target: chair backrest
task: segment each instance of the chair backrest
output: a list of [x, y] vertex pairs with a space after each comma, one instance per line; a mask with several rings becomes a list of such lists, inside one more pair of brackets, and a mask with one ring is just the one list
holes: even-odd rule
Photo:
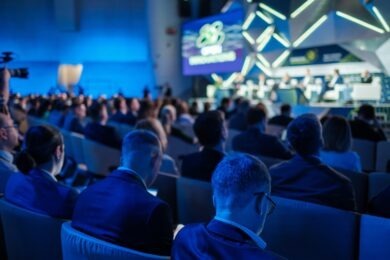
[[388, 141], [382, 141], [377, 143], [376, 160], [376, 171], [380, 172], [384, 172], [388, 171], [387, 166], [389, 164], [390, 160], [390, 142]]
[[62, 225], [61, 235], [61, 239], [63, 251], [63, 260], [81, 260], [83, 259], [87, 260], [91, 259], [98, 260], [104, 260], [108, 259], [115, 260], [127, 259], [142, 260], [165, 259], [169, 259], [169, 257], [159, 256], [145, 253], [130, 249], [107, 242], [93, 237], [79, 231], [71, 227], [71, 222], [67, 222]]
[[99, 175], [106, 176], [110, 171], [110, 167], [119, 166], [121, 153], [120, 151], [102, 144], [96, 142], [85, 138], [82, 144], [85, 157], [85, 162], [89, 171]]
[[232, 143], [234, 138], [241, 133], [242, 133], [241, 131], [233, 129], [228, 129], [228, 136], [226, 142], [226, 146], [225, 148], [226, 152], [229, 152], [233, 150]]
[[368, 199], [369, 201], [374, 197], [384, 190], [389, 186], [390, 186], [390, 174], [388, 173], [384, 173], [374, 172], [369, 174], [369, 182], [368, 195]]
[[212, 201], [212, 193], [211, 184], [207, 182], [181, 177], [177, 181], [177, 197], [178, 213], [179, 223], [186, 224], [200, 222], [206, 222], [212, 219], [215, 214], [215, 212]]
[[85, 138], [83, 135], [76, 133], [71, 132], [70, 134], [71, 140], [73, 159], [79, 164], [85, 164], [85, 157], [83, 149], [83, 143], [85, 139]]
[[181, 162], [180, 157], [184, 155], [185, 155], [199, 151], [199, 146], [194, 144], [190, 144], [184, 141], [179, 138], [169, 135], [168, 138], [168, 146], [166, 152], [166, 153], [174, 159], [176, 163], [180, 170]]
[[350, 179], [354, 188], [355, 192], [356, 203], [358, 212], [362, 213], [366, 212], [368, 200], [368, 188], [369, 182], [368, 178], [369, 175], [365, 173], [356, 172], [344, 169], [339, 168], [335, 168], [336, 170], [344, 175]]
[[173, 174], [165, 173], [160, 172], [157, 176], [157, 177], [151, 188], [157, 190], [157, 197], [158, 197], [166, 202], [171, 207], [174, 223], [177, 223], [177, 192], [176, 188], [178, 176]]
[[72, 137], [70, 132], [65, 130], [61, 129], [61, 132], [63, 136], [64, 140], [65, 150], [65, 154], [73, 159], [75, 159], [74, 157], [72, 145]]
[[356, 259], [358, 242], [358, 215], [354, 213], [311, 203], [274, 197], [276, 203], [276, 207], [273, 213], [268, 217], [263, 231], [261, 236], [267, 243], [267, 248], [291, 260], [298, 259]]
[[352, 150], [358, 153], [361, 159], [362, 167], [364, 171], [372, 171], [375, 169], [376, 147], [376, 143], [371, 141], [359, 139], [353, 139], [353, 141]]
[[65, 220], [52, 218], [52, 217], [29, 211], [12, 204], [0, 198], [0, 210], [2, 223], [6, 245], [7, 253], [9, 259], [62, 259], [60, 234], [61, 226], [64, 221]]
[[390, 255], [390, 248], [389, 244], [390, 238], [390, 219], [367, 215], [362, 215], [360, 225], [360, 242], [359, 259], [365, 260], [366, 259], [389, 259]]

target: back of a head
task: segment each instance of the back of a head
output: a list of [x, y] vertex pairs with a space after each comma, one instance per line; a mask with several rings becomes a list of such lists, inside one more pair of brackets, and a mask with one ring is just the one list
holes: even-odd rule
[[288, 115], [288, 117], [291, 113], [291, 106], [288, 104], [284, 104], [280, 107], [280, 111], [282, 115]]
[[250, 155], [241, 153], [235, 153], [225, 157], [218, 165], [215, 170], [212, 177], [212, 186], [217, 208], [225, 208], [233, 210], [242, 207], [244, 207], [246, 202], [253, 198], [253, 193], [261, 190], [266, 193], [270, 193], [270, 185], [271, 179], [268, 171], [265, 165], [258, 159]]
[[47, 125], [41, 125], [32, 127], [28, 130], [26, 134], [23, 142], [23, 146], [22, 150], [15, 159], [15, 163], [19, 170], [24, 173], [28, 173], [31, 169], [45, 163], [49, 162], [52, 158], [56, 148], [64, 144], [62, 136], [58, 129]]
[[266, 112], [261, 107], [257, 106], [255, 107], [253, 107], [248, 110], [246, 117], [248, 125], [255, 125], [264, 122], [266, 118]]
[[374, 120], [375, 118], [375, 108], [371, 105], [368, 104], [364, 104], [360, 106], [358, 110], [358, 116], [366, 120]]
[[217, 145], [223, 138], [224, 121], [223, 114], [219, 111], [210, 111], [203, 113], [199, 115], [194, 124], [193, 128], [196, 135], [201, 145], [211, 147]]
[[161, 152], [161, 146], [160, 142], [158, 138], [155, 134], [150, 131], [146, 130], [135, 130], [128, 133], [124, 138], [122, 144], [122, 164], [132, 160], [141, 160], [142, 158], [137, 156], [157, 153]]
[[352, 139], [351, 130], [348, 122], [345, 118], [337, 116], [333, 116], [326, 121], [323, 128], [324, 150], [340, 152], [346, 152], [351, 149]]
[[243, 112], [243, 113], [247, 112], [250, 107], [250, 102], [247, 100], [245, 99], [241, 101], [238, 105], [238, 111]]
[[103, 103], [95, 101], [90, 108], [89, 113], [90, 111], [90, 117], [91, 117], [93, 121], [99, 121], [101, 116], [101, 112], [103, 108], [105, 105]]
[[298, 154], [303, 156], [314, 155], [318, 154], [319, 150], [323, 145], [322, 132], [322, 128], [320, 122], [314, 114], [303, 114], [295, 119], [288, 125], [287, 134], [287, 139], [290, 144], [295, 150]]
[[145, 119], [138, 121], [135, 127], [135, 129], [137, 129], [141, 130], [141, 129], [150, 131], [154, 133], [159, 139], [161, 143], [163, 149], [164, 151], [167, 147], [167, 137], [164, 130], [162, 125], [161, 124], [157, 119], [153, 118], [148, 118], [146, 119]]

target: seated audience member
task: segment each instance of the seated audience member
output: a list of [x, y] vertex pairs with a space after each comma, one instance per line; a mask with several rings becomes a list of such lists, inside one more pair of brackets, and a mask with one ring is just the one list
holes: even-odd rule
[[106, 105], [102, 103], [97, 102], [91, 106], [90, 110], [90, 114], [92, 122], [88, 123], [84, 131], [85, 137], [92, 140], [105, 145], [109, 146], [113, 148], [120, 148], [121, 141], [116, 132], [115, 128], [110, 126], [106, 125], [108, 119], [108, 115]]
[[14, 204], [23, 208], [39, 213], [48, 215], [52, 217], [70, 219], [72, 215], [74, 206], [78, 195], [77, 191], [71, 188], [57, 182], [55, 178], [60, 172], [64, 162], [64, 145], [63, 138], [58, 130], [49, 126], [36, 126], [30, 128], [26, 134], [23, 145], [23, 149], [16, 159], [16, 164], [22, 173], [13, 173], [8, 181], [5, 191], [5, 199]]
[[358, 172], [362, 172], [362, 168], [359, 155], [355, 152], [351, 151], [352, 139], [350, 127], [348, 121], [342, 117], [334, 116], [327, 120], [323, 128], [323, 132], [324, 146], [320, 153], [320, 159], [327, 165], [332, 167], [350, 170]]
[[111, 121], [124, 124], [133, 125], [135, 124], [135, 119], [133, 116], [131, 119], [129, 115], [128, 117], [128, 110], [127, 106], [126, 101], [123, 97], [118, 97], [114, 99], [113, 104], [115, 111], [115, 113], [108, 119]]
[[361, 83], [372, 83], [373, 79], [371, 74], [370, 74], [368, 70], [365, 70], [361, 75]]
[[86, 109], [85, 105], [81, 102], [75, 102], [72, 106], [72, 112], [69, 112], [67, 116], [65, 117], [64, 124], [63, 128], [68, 131], [75, 132], [80, 134], [84, 134], [84, 121], [86, 117]]
[[184, 101], [180, 101], [177, 105], [177, 118], [175, 124], [182, 125], [188, 125], [192, 127], [194, 123], [194, 119], [193, 118], [189, 112], [189, 108], [187, 103]]
[[264, 127], [266, 119], [266, 114], [264, 110], [260, 107], [255, 107], [248, 110], [246, 117], [248, 126], [248, 128], [246, 131], [234, 137], [232, 143], [232, 147], [234, 151], [238, 151], [248, 153], [254, 155], [258, 155], [275, 158], [285, 159], [289, 159], [292, 157], [292, 153], [279, 141], [277, 137], [269, 135], [264, 133]]
[[4, 193], [5, 187], [7, 182], [9, 178], [13, 173], [18, 171], [17, 167], [14, 165], [13, 160], [14, 158], [12, 153], [19, 143], [18, 138], [18, 132], [11, 117], [8, 115], [0, 113], [0, 193]]
[[[156, 119], [152, 118], [147, 118], [149, 119], [144, 119], [138, 122], [135, 127], [137, 129], [141, 129], [148, 130], [154, 133], [159, 138], [162, 148], [163, 152], [165, 152], [167, 148], [168, 144], [168, 140], [164, 130], [160, 122]], [[179, 175], [179, 172], [177, 168], [176, 163], [173, 158], [172, 158], [168, 155], [164, 153], [163, 154], [163, 155], [160, 168], [160, 172], [168, 173], [176, 175]]]
[[390, 186], [389, 186], [381, 192], [370, 201], [370, 212], [376, 215], [382, 216], [383, 217], [390, 218]]
[[234, 154], [226, 157], [219, 163], [212, 176], [213, 200], [216, 211], [215, 218], [208, 223], [186, 225], [177, 235], [172, 248], [172, 259], [282, 259], [279, 256], [269, 251], [265, 250], [266, 244], [259, 236], [264, 226], [267, 217], [272, 211], [275, 205], [270, 197], [271, 190], [270, 185], [271, 179], [267, 169], [264, 164], [257, 159], [249, 155], [243, 154]]
[[271, 118], [268, 122], [269, 125], [275, 125], [287, 128], [288, 124], [294, 119], [291, 116], [291, 106], [288, 104], [283, 104], [280, 108], [280, 115], [275, 116]]
[[223, 113], [219, 111], [210, 111], [199, 115], [195, 122], [194, 129], [195, 134], [203, 148], [201, 151], [184, 156], [181, 169], [181, 174], [185, 177], [207, 181], [211, 181], [211, 176], [218, 163], [224, 158], [224, 147], [227, 135], [227, 130], [225, 124]]
[[245, 131], [247, 128], [247, 124], [246, 115], [250, 107], [250, 103], [248, 100], [244, 100], [240, 102], [237, 107], [237, 112], [232, 115], [229, 121], [229, 129], [232, 129], [240, 131]]
[[292, 121], [289, 125], [287, 131], [287, 140], [297, 153], [291, 160], [273, 166], [270, 170], [272, 181], [272, 195], [306, 201], [329, 206], [346, 210], [355, 210], [355, 199], [353, 187], [349, 179], [321, 162], [319, 155], [320, 150], [323, 145], [322, 132], [322, 128], [317, 118], [312, 114], [304, 114]]
[[121, 166], [104, 179], [88, 187], [85, 191], [81, 193], [77, 202], [72, 220], [72, 227], [100, 239], [140, 251], [163, 255], [169, 255], [173, 236], [173, 231], [170, 208], [167, 204], [149, 193], [147, 189], [153, 182], [156, 177], [160, 164], [162, 153], [161, 145], [157, 137], [149, 131], [136, 130], [129, 133], [124, 139], [122, 149]]
[[197, 101], [193, 101], [191, 104], [191, 106], [189, 110], [190, 115], [194, 117], [198, 116], [200, 112], [199, 111], [199, 105]]
[[224, 116], [227, 121], [231, 115], [231, 110], [230, 112], [231, 106], [231, 102], [232, 102], [230, 98], [224, 97], [226, 98], [222, 98], [220, 105], [217, 109], [218, 110], [224, 113]]
[[193, 144], [194, 142], [193, 138], [186, 133], [182, 130], [174, 125], [174, 123], [176, 120], [176, 110], [174, 106], [169, 104], [162, 107], [160, 114], [160, 120], [162, 125], [165, 132], [168, 136], [170, 135], [178, 138], [188, 143]]
[[327, 91], [334, 89], [336, 85], [340, 84], [344, 84], [344, 80], [340, 73], [339, 69], [335, 69], [333, 75], [330, 80], [325, 82], [322, 87], [322, 89], [319, 95], [318, 101], [320, 102], [324, 100], [323, 99]]
[[359, 139], [363, 139], [375, 142], [384, 141], [386, 140], [386, 137], [377, 120], [376, 121], [375, 108], [371, 105], [367, 104], [363, 104], [358, 108], [357, 118], [350, 122], [351, 129], [353, 138]]
[[131, 125], [135, 125], [137, 121], [138, 115], [138, 113], [140, 109], [140, 103], [137, 98], [132, 98], [128, 99], [128, 107], [129, 109], [127, 115], [130, 119], [129, 120], [131, 121]]

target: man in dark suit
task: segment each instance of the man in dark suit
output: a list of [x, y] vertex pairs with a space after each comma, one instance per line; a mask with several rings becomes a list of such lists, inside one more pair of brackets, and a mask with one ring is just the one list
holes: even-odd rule
[[376, 121], [375, 109], [372, 105], [364, 104], [359, 107], [358, 114], [357, 118], [350, 122], [351, 130], [353, 138], [367, 140], [375, 142], [384, 141], [387, 139], [384, 133], [377, 120]]
[[194, 126], [194, 132], [200, 143], [203, 147], [202, 151], [186, 155], [183, 159], [181, 170], [182, 177], [186, 177], [210, 182], [212, 173], [217, 165], [224, 157], [224, 145], [227, 134], [223, 113], [219, 111], [210, 111], [200, 115], [196, 120]]
[[323, 98], [328, 91], [334, 89], [337, 84], [344, 84], [344, 80], [340, 73], [341, 72], [337, 69], [335, 69], [331, 80], [329, 81], [327, 81], [323, 84], [321, 92], [319, 95], [318, 101], [320, 102], [323, 101]]
[[266, 244], [259, 236], [264, 226], [267, 215], [272, 212], [274, 204], [270, 196], [270, 177], [266, 166], [256, 158], [246, 154], [235, 154], [225, 157], [217, 167], [212, 178], [213, 196], [213, 200], [216, 211], [216, 216], [209, 223], [186, 225], [178, 234], [174, 242], [171, 255], [173, 259], [282, 259], [279, 256], [269, 251], [265, 250]]
[[285, 159], [289, 159], [292, 157], [292, 153], [279, 141], [277, 137], [273, 136], [263, 133], [266, 117], [266, 113], [262, 107], [255, 107], [248, 110], [246, 117], [247, 119], [248, 129], [244, 132], [236, 136], [233, 140], [232, 144], [233, 150], [248, 153], [254, 155], [258, 155], [275, 158]]
[[116, 111], [115, 112], [110, 118], [110, 121], [113, 121], [119, 123], [131, 125], [135, 125], [135, 117], [133, 117], [128, 114], [128, 110], [126, 100], [122, 97], [118, 97], [114, 99], [114, 107]]
[[291, 116], [291, 106], [288, 104], [283, 104], [280, 108], [280, 115], [275, 116], [271, 118], [268, 122], [269, 125], [276, 125], [282, 127], [287, 128], [288, 124], [294, 119]]
[[287, 138], [292, 147], [294, 148], [297, 154], [290, 160], [271, 167], [270, 171], [272, 179], [272, 193], [277, 196], [306, 201], [338, 208], [346, 210], [356, 210], [356, 204], [353, 187], [351, 182], [348, 178], [326, 165], [322, 163], [318, 155], [323, 144], [321, 124], [313, 114], [304, 114], [290, 123], [287, 132]]
[[161, 145], [157, 137], [149, 131], [134, 130], [125, 137], [122, 148], [122, 155], [121, 166], [104, 179], [89, 187], [80, 195], [75, 207], [71, 226], [81, 231], [103, 240], [140, 251], [162, 255], [169, 255], [173, 236], [171, 213], [169, 206], [164, 202], [150, 194], [146, 189], [153, 183], [159, 168], [162, 156], [162, 150]]
[[68, 131], [73, 132], [79, 133], [80, 134], [84, 134], [84, 120], [86, 116], [86, 108], [84, 104], [80, 102], [75, 102], [72, 106], [72, 112], [68, 112], [68, 115], [65, 117], [64, 124], [63, 128]]
[[121, 141], [119, 136], [117, 134], [115, 128], [110, 126], [106, 125], [108, 118], [108, 114], [106, 105], [102, 103], [96, 102], [91, 106], [90, 111], [90, 115], [92, 119], [92, 122], [88, 123], [85, 128], [84, 133], [85, 137], [89, 139], [108, 146], [119, 149], [121, 145]]

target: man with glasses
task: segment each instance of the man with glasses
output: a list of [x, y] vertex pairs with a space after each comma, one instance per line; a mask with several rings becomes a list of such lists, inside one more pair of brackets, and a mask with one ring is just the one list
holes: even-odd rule
[[225, 157], [218, 165], [212, 176], [213, 200], [216, 211], [215, 218], [208, 223], [188, 225], [181, 230], [176, 237], [172, 251], [172, 259], [281, 259], [281, 257], [271, 252], [265, 250], [266, 244], [259, 236], [264, 226], [267, 217], [272, 211], [275, 205], [270, 197], [270, 177], [267, 169], [263, 163], [254, 157], [246, 154], [237, 153]]
[[0, 193], [3, 193], [6, 183], [8, 179], [12, 173], [18, 171], [17, 167], [13, 163], [13, 157], [12, 153], [15, 148], [19, 145], [18, 138], [18, 130], [10, 116], [2, 113], [0, 113]]

